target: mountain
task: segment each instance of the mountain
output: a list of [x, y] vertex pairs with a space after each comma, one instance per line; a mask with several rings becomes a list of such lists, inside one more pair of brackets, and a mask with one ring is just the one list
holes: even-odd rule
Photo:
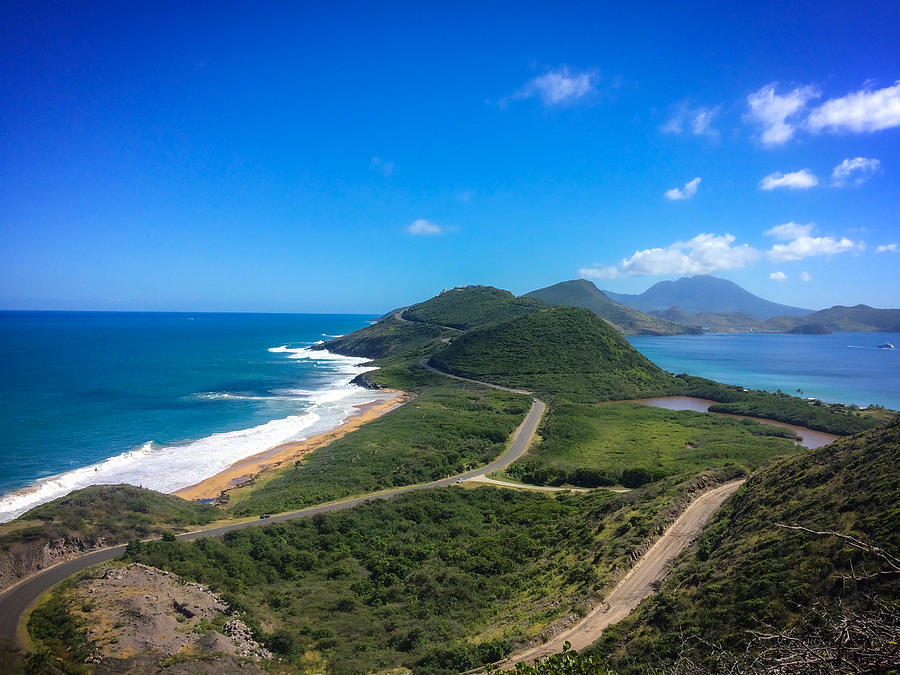
[[[640, 664], [653, 660], [660, 672], [890, 672], [890, 668], [855, 668], [851, 661], [875, 653], [876, 628], [873, 624], [880, 611], [891, 611], [890, 605], [879, 609], [878, 602], [897, 601], [900, 581], [890, 557], [900, 551], [900, 474], [896, 469], [900, 453], [900, 422], [837, 441], [828, 446], [776, 461], [754, 474], [698, 538], [696, 546], [675, 568], [658, 593], [629, 618], [608, 630], [594, 648], [616, 672], [641, 672]], [[831, 616], [838, 633], [827, 635], [822, 650], [815, 650], [818, 668], [775, 668], [753, 658], [776, 659], [788, 641], [809, 647], [832, 621], [822, 619]], [[755, 639], [752, 631], [773, 634], [790, 629], [789, 640]], [[838, 659], [833, 670], [825, 665], [839, 643], [843, 645], [843, 667]], [[893, 664], [897, 665], [896, 626], [888, 637], [893, 643]], [[729, 668], [723, 658], [744, 661], [745, 668]], [[847, 535], [865, 543], [857, 547], [840, 537]], [[802, 526], [810, 531], [782, 529], [777, 524]], [[867, 543], [882, 548], [887, 556], [865, 548]], [[681, 668], [671, 668], [675, 658], [682, 659]], [[687, 666], [691, 663], [704, 666], [698, 670]]]
[[436, 367], [458, 375], [480, 379], [507, 386], [528, 388], [556, 397], [592, 402], [611, 399], [629, 398], [674, 390], [679, 384], [676, 378], [657, 367], [632, 347], [614, 327], [588, 310], [581, 308], [558, 306], [531, 313], [513, 320], [466, 332], [452, 339], [449, 345], [434, 355], [431, 360]]
[[521, 297], [535, 298], [552, 305], [559, 305], [579, 307], [587, 309], [618, 327], [624, 334], [653, 335], [672, 335], [699, 332], [695, 329], [669, 320], [664, 317], [655, 317], [613, 301], [588, 280], [580, 279], [563, 282], [527, 293]]
[[781, 315], [793, 315], [802, 316], [812, 313], [810, 310], [775, 303], [755, 296], [733, 282], [706, 275], [699, 275], [691, 277], [684, 277], [676, 281], [665, 281], [657, 283], [642, 293], [637, 295], [619, 294], [608, 291], [603, 292], [613, 300], [636, 309], [646, 312], [666, 310], [676, 306], [686, 313], [708, 312], [717, 313], [738, 312], [757, 316], [766, 319]]
[[862, 304], [851, 307], [836, 306], [813, 313], [801, 318], [794, 316], [777, 316], [762, 323], [760, 329], [777, 332], [806, 332], [806, 326], [818, 326], [827, 331], [840, 332], [900, 332], [900, 309], [878, 309]]

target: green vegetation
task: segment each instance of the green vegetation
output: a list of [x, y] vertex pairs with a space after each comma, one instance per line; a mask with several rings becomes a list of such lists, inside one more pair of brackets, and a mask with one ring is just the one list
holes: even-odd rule
[[442, 344], [440, 338], [453, 332], [437, 326], [400, 322], [392, 315], [375, 324], [368, 326], [343, 337], [332, 340], [322, 346], [331, 351], [345, 355], [378, 359], [433, 349]]
[[666, 524], [675, 503], [683, 500], [689, 482], [664, 481], [623, 495], [604, 491], [556, 496], [486, 487], [475, 489], [451, 488], [413, 493], [387, 501], [373, 502], [346, 512], [231, 532], [222, 539], [202, 539], [195, 542], [156, 542], [132, 548], [131, 558], [209, 585], [242, 613], [271, 650], [297, 668], [306, 652], [321, 651], [330, 673], [364, 673], [405, 665], [420, 673], [456, 673], [506, 655], [514, 645], [539, 633], [550, 623], [571, 612], [583, 613], [592, 594], [613, 584], [616, 570], [631, 563], [631, 553]]
[[854, 547], [837, 537], [778, 528], [777, 524], [798, 525], [818, 531], [834, 531], [873, 544], [896, 556], [900, 553], [900, 472], [900, 421], [887, 427], [838, 441], [820, 449], [779, 460], [752, 476], [701, 535], [695, 548], [663, 583], [661, 593], [643, 603], [638, 612], [606, 632], [594, 651], [611, 659], [611, 666], [621, 672], [639, 671], [645, 663], [657, 663], [665, 670], [684, 648], [692, 660], [714, 670], [721, 651], [740, 656], [750, 646], [749, 658], [768, 646], [754, 643], [750, 630], [778, 631], [789, 627], [797, 636], [810, 633], [819, 611], [840, 612], [855, 609], [870, 613], [875, 596], [889, 603], [900, 595], [900, 579], [896, 573], [878, 573], [890, 569], [883, 559]]
[[611, 403], [600, 405], [568, 404], [554, 408], [546, 415], [539, 431], [540, 440], [527, 455], [506, 470], [510, 477], [529, 483], [556, 485], [567, 484], [589, 487], [612, 485], [635, 487], [671, 475], [694, 474], [713, 467], [733, 466], [749, 473], [773, 456], [798, 452], [789, 430], [746, 420], [737, 420], [688, 411], [674, 411], [628, 403]]
[[490, 462], [504, 451], [509, 436], [522, 420], [530, 405], [528, 397], [478, 387], [428, 373], [417, 367], [415, 376], [400, 366], [380, 376], [380, 383], [400, 383], [420, 393], [415, 400], [312, 453], [245, 494], [238, 493], [229, 510], [237, 516], [279, 512], [394, 487], [436, 480]]
[[746, 391], [740, 387], [726, 385], [703, 378], [680, 374], [678, 378], [684, 382], [683, 394], [720, 402], [710, 407], [710, 411], [751, 416], [776, 420], [838, 435], [850, 435], [871, 429], [893, 418], [894, 412], [879, 408], [862, 411], [856, 405], [831, 404], [790, 396], [781, 392], [774, 393], [757, 390]]
[[589, 311], [581, 308], [553, 307], [504, 323], [468, 332], [454, 339], [452, 343], [431, 358], [436, 367], [451, 373], [513, 387], [525, 387], [552, 398], [588, 402], [635, 397], [676, 391], [677, 381], [641, 355], [610, 325]]
[[466, 286], [445, 291], [425, 302], [413, 305], [405, 310], [404, 317], [411, 321], [441, 325], [463, 330], [477, 326], [506, 321], [528, 314], [546, 306], [543, 302], [532, 298], [517, 298], [507, 291], [488, 286]]
[[611, 323], [626, 335], [671, 335], [701, 332], [693, 324], [683, 325], [661, 317], [653, 316], [613, 301], [588, 280], [580, 279], [560, 283], [528, 293], [523, 297], [535, 298], [552, 305], [581, 307], [589, 310]]
[[133, 537], [145, 538], [160, 535], [173, 530], [182, 531], [191, 526], [207, 524], [220, 517], [221, 513], [211, 506], [188, 502], [180, 498], [129, 485], [91, 486], [31, 509], [16, 520], [23, 523], [23, 527], [13, 529], [0, 537], [0, 553], [8, 553], [11, 548], [26, 545], [40, 546], [49, 541], [66, 539], [79, 541], [89, 546], [96, 542], [121, 543]]
[[57, 672], [76, 673], [89, 672], [84, 662], [91, 654], [91, 647], [87, 637], [87, 630], [83, 620], [68, 610], [73, 600], [71, 591], [77, 581], [73, 576], [52, 589], [46, 598], [36, 606], [29, 616], [27, 627], [30, 636], [43, 647], [35, 652], [42, 654], [49, 668], [45, 670], [41, 669], [33, 672], [59, 673]]

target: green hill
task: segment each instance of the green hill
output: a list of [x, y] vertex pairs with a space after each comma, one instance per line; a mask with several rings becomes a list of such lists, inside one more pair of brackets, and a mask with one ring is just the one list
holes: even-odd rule
[[[776, 524], [797, 525], [821, 532], [834, 531], [873, 544], [896, 556], [900, 553], [900, 421], [889, 426], [840, 440], [826, 447], [779, 460], [754, 475], [699, 537], [696, 547], [664, 582], [660, 594], [644, 603], [633, 616], [608, 630], [594, 650], [610, 658], [613, 669], [623, 672], [637, 670], [634, 664], [652, 659], [666, 672], [684, 647], [692, 661], [723, 673], [717, 654], [723, 650], [738, 658], [749, 648], [748, 660], [774, 643], [755, 642], [750, 631], [778, 632], [789, 627], [800, 640], [820, 629], [821, 613], [870, 612], [877, 608], [872, 598], [895, 603], [900, 597], [900, 573], [878, 574], [891, 566], [876, 555], [852, 547], [838, 537], [779, 528]], [[814, 672], [863, 672], [839, 668]]]
[[900, 309], [880, 309], [861, 304], [852, 307], [836, 306], [810, 314], [804, 317], [786, 316], [778, 316], [761, 323], [761, 329], [778, 332], [790, 332], [803, 325], [812, 324], [818, 325], [829, 331], [838, 332], [900, 332]]
[[449, 372], [508, 386], [528, 388], [556, 397], [585, 402], [634, 397], [673, 390], [677, 386], [675, 378], [653, 364], [638, 352], [610, 325], [588, 310], [570, 307], [551, 307], [510, 321], [461, 334], [431, 359], [434, 365]]
[[403, 316], [408, 321], [445, 326], [462, 330], [515, 318], [536, 311], [546, 305], [535, 298], [517, 298], [508, 291], [488, 286], [471, 285], [447, 290], [429, 300], [411, 306], [404, 311]]
[[344, 355], [377, 359], [419, 352], [437, 346], [441, 338], [454, 332], [439, 326], [405, 322], [397, 319], [393, 313], [376, 323], [339, 338], [324, 343], [321, 347], [330, 351]]
[[624, 334], [655, 335], [671, 335], [700, 332], [695, 328], [673, 322], [661, 317], [656, 317], [613, 301], [588, 280], [580, 279], [563, 282], [527, 293], [521, 297], [535, 298], [552, 305], [559, 305], [581, 307], [589, 310], [618, 327]]

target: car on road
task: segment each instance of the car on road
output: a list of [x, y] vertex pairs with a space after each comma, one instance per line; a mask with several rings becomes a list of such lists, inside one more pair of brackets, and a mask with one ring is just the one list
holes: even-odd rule
[[262, 519], [267, 519], [271, 517], [271, 514], [265, 513], [261, 514], [260, 514], [259, 518]]
[[463, 481], [463, 479], [462, 478], [458, 478], [456, 481], [456, 483], [462, 483]]

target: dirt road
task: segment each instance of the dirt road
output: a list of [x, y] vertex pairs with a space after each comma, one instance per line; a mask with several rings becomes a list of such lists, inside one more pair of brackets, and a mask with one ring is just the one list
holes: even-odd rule
[[539, 659], [561, 651], [567, 640], [575, 650], [581, 650], [589, 646], [599, 638], [605, 628], [627, 617], [641, 601], [653, 592], [653, 584], [663, 578], [674, 560], [699, 533], [720, 507], [742, 485], [743, 479], [724, 484], [706, 492], [694, 500], [648, 551], [644, 554], [630, 571], [614, 588], [600, 605], [592, 611], [579, 623], [548, 642], [513, 655], [499, 665], [504, 668], [509, 668], [520, 662], [531, 663]]

